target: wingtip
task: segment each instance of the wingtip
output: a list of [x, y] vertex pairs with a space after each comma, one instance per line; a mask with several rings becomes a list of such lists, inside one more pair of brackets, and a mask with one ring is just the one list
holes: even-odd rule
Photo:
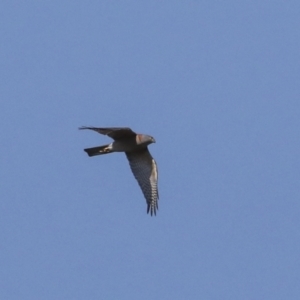
[[151, 213], [149, 214], [152, 216], [156, 216], [156, 211], [158, 210], [158, 206], [153, 206], [150, 204], [149, 206], [148, 204], [147, 210], [147, 214]]

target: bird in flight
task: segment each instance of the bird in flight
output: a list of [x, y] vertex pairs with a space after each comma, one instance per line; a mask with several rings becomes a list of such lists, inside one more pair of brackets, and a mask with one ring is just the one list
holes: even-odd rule
[[158, 188], [157, 184], [158, 178], [158, 172], [157, 165], [150, 153], [147, 146], [156, 142], [154, 138], [148, 135], [136, 133], [129, 128], [125, 127], [100, 128], [94, 127], [80, 127], [79, 130], [89, 129], [110, 137], [114, 140], [112, 143], [106, 145], [84, 149], [84, 150], [90, 157], [100, 155], [116, 152], [125, 152], [133, 174], [137, 181], [143, 193], [147, 203], [147, 213], [156, 215], [156, 211], [158, 210]]

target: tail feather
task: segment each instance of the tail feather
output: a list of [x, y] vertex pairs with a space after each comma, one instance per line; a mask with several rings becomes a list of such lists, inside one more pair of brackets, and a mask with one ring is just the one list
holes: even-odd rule
[[113, 152], [109, 147], [109, 143], [108, 145], [101, 146], [90, 148], [84, 149], [84, 150], [90, 157], [99, 155], [106, 154]]

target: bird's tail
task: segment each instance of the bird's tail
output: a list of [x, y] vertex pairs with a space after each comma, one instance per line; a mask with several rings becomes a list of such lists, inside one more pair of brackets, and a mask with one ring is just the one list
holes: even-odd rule
[[112, 144], [106, 144], [108, 145], [101, 146], [90, 148], [84, 149], [84, 150], [90, 157], [99, 155], [106, 154], [113, 152], [111, 145]]

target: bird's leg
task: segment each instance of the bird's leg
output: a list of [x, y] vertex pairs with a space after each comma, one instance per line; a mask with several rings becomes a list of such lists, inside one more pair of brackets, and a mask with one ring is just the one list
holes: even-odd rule
[[110, 145], [103, 146], [101, 150], [101, 153], [108, 153], [112, 152], [112, 144], [108, 144]]

